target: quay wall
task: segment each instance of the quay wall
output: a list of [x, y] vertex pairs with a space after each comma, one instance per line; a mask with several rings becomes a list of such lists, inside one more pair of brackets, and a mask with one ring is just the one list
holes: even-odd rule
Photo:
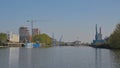
[[6, 43], [4, 44], [3, 45], [3, 46], [10, 47], [23, 47], [21, 46], [25, 43]]

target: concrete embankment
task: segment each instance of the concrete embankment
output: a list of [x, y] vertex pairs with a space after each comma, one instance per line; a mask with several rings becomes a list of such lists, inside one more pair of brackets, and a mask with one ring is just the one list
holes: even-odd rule
[[21, 46], [25, 43], [14, 43], [8, 42], [10, 43], [5, 43], [0, 47], [23, 47]]

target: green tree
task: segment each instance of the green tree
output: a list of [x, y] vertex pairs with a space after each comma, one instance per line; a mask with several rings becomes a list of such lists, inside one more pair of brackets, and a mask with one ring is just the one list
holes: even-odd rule
[[111, 35], [108, 42], [110, 46], [110, 47], [115, 48], [120, 48], [120, 23], [118, 24], [117, 24], [115, 29], [113, 33]]
[[33, 36], [32, 40], [33, 42], [37, 42], [38, 41], [40, 43], [45, 43], [47, 45], [51, 45], [52, 42], [51, 37], [50, 37], [46, 34], [41, 34]]
[[1, 44], [7, 41], [7, 35], [4, 33], [0, 33], [0, 45], [3, 45]]

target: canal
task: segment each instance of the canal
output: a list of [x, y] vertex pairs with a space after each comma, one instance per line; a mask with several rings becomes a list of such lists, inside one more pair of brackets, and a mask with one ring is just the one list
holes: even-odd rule
[[63, 46], [59, 47], [43, 48], [12, 48], [0, 48], [0, 68], [120, 68], [120, 50], [116, 50], [102, 49], [96, 49], [91, 47], [83, 46], [78, 47], [68, 46]]

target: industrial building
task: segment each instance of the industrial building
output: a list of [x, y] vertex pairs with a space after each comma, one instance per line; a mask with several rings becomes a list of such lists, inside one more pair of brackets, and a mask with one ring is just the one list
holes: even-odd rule
[[104, 40], [102, 38], [101, 27], [99, 29], [99, 33], [97, 29], [97, 23], [95, 29], [96, 30], [95, 39], [95, 41], [94, 39], [92, 44], [95, 45], [103, 44], [104, 42]]

